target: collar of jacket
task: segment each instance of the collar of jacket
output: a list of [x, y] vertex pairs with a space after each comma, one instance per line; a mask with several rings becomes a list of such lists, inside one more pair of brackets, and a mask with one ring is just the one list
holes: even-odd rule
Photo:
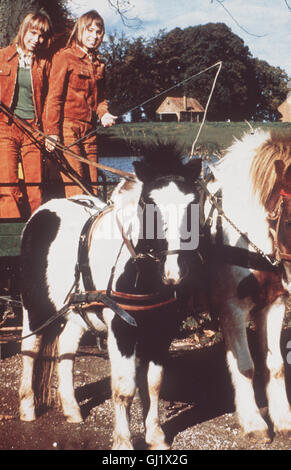
[[10, 61], [16, 56], [18, 55], [16, 46], [17, 45], [13, 44], [9, 46], [9, 50], [8, 53], [9, 51], [8, 59], [6, 60]]
[[[88, 56], [90, 55], [84, 50], [75, 43], [72, 44], [72, 45], [67, 48], [71, 48], [74, 50], [74, 54], [81, 59], [88, 57], [89, 61], [90, 60]], [[98, 62], [100, 63], [102, 62], [100, 54], [96, 53], [94, 63]]]
[[[18, 60], [19, 54], [18, 56], [17, 48], [15, 44], [13, 44], [9, 46], [8, 55], [7, 61], [9, 62], [16, 57], [17, 57]], [[33, 64], [34, 60], [38, 61], [38, 58], [36, 54], [33, 54], [32, 57], [32, 62]]]
[[33, 56], [33, 54], [34, 53], [30, 52], [27, 54], [22, 50], [20, 46], [16, 45], [18, 56], [19, 54], [19, 66], [22, 67], [27, 68], [31, 68]]

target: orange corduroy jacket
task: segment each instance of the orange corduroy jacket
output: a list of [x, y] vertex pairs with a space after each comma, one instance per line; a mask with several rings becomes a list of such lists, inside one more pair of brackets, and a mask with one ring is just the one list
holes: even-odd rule
[[62, 124], [64, 118], [72, 121], [76, 120], [91, 123], [95, 113], [100, 119], [108, 110], [108, 105], [105, 94], [104, 64], [99, 57], [92, 63], [87, 54], [76, 45], [72, 45], [63, 49], [56, 53], [53, 59], [49, 82], [49, 89], [45, 108], [44, 119], [44, 125], [45, 133], [51, 135], [60, 135], [62, 130]]
[[[11, 109], [15, 95], [17, 78], [18, 64], [18, 55], [15, 44], [13, 44], [0, 50], [0, 101], [7, 107]], [[42, 122], [42, 114], [45, 100], [48, 88], [48, 79], [50, 68], [50, 61], [44, 56], [41, 57], [34, 54], [32, 61], [31, 71], [32, 83], [32, 87], [36, 125], [40, 127]], [[4, 112], [0, 112], [0, 120], [7, 122], [9, 118], [7, 116]]]

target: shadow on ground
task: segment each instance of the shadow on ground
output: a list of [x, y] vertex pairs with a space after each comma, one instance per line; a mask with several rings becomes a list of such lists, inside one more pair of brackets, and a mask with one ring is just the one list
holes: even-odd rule
[[[252, 448], [251, 443], [241, 438], [234, 415], [233, 391], [225, 360], [224, 344], [221, 343], [199, 349], [184, 349], [172, 348], [166, 363], [160, 403], [161, 419], [168, 442], [172, 444], [172, 448], [181, 450], [196, 449], [231, 448], [234, 444], [239, 449]], [[52, 408], [33, 423], [24, 423], [19, 420], [18, 407], [18, 390], [21, 371], [21, 355], [15, 355], [0, 361], [0, 416], [11, 415], [11, 419], [0, 421], [0, 449], [53, 449], [76, 449], [101, 450], [110, 449], [112, 444], [113, 418], [110, 384], [110, 369], [107, 355], [99, 353], [95, 347], [82, 346], [76, 359], [75, 368], [76, 395], [85, 421], [79, 425], [67, 423], [59, 407]], [[138, 366], [138, 381], [139, 393], [133, 404], [131, 416], [131, 426], [133, 430], [133, 440], [136, 450], [145, 449], [142, 402], [146, 405], [147, 399], [145, 390], [144, 371], [143, 366]], [[261, 409], [267, 406], [263, 388], [264, 375], [256, 342], [256, 335], [251, 332], [249, 338], [250, 347], [254, 354], [256, 366], [255, 387], [258, 404]], [[286, 361], [288, 353], [287, 343], [291, 338], [291, 329], [283, 331], [281, 345], [286, 367], [286, 382], [290, 401], [291, 398], [291, 366]], [[290, 449], [288, 438], [276, 437], [275, 441], [267, 448]]]
[[[176, 436], [188, 429], [226, 414], [234, 412], [234, 394], [228, 370], [226, 365], [224, 344], [220, 343], [212, 346], [194, 350], [173, 348], [165, 365], [165, 370], [163, 384], [161, 392], [161, 411], [164, 431], [168, 442], [172, 443]], [[81, 402], [85, 397], [88, 401], [82, 411], [85, 417], [89, 415], [92, 408], [101, 404], [103, 400], [109, 399], [111, 395], [110, 388], [110, 380], [109, 375], [106, 379], [86, 385], [77, 390], [77, 397]], [[264, 369], [262, 365], [262, 359], [257, 343], [257, 335], [253, 332], [249, 332], [249, 342], [255, 363], [256, 371], [254, 381], [256, 398], [260, 409], [266, 408], [267, 404], [264, 388]], [[288, 353], [287, 344], [291, 337], [291, 329], [282, 332], [281, 347], [285, 364], [286, 382], [289, 399], [291, 399], [291, 367], [286, 361]], [[137, 377], [139, 394], [145, 410], [148, 405], [148, 399], [146, 388], [144, 367], [139, 366]], [[143, 437], [143, 433], [139, 433], [134, 440], [136, 449], [145, 449], [146, 447]], [[265, 417], [272, 435], [272, 426], [266, 415]]]

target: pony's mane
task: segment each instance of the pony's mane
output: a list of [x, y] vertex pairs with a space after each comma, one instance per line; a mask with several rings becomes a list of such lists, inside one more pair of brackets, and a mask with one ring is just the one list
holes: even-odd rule
[[254, 192], [258, 193], [260, 201], [267, 210], [270, 210], [269, 203], [277, 181], [277, 176], [274, 164], [276, 160], [280, 160], [284, 163], [286, 167], [291, 163], [291, 138], [286, 135], [278, 134], [272, 132], [269, 137], [257, 150], [255, 154], [251, 165], [250, 172], [252, 179]]
[[270, 205], [271, 198], [274, 191], [277, 179], [276, 170], [274, 164], [276, 160], [280, 160], [289, 165], [291, 162], [291, 138], [286, 135], [258, 129], [253, 134], [249, 133], [245, 134], [240, 140], [236, 140], [233, 145], [229, 148], [224, 157], [216, 164], [212, 168], [218, 184], [222, 187], [230, 186], [236, 192], [247, 195], [256, 195], [260, 204], [267, 210], [274, 209]]
[[115, 188], [112, 193], [111, 197], [111, 201], [118, 210], [123, 208], [129, 205], [133, 205], [138, 203], [140, 196], [142, 183], [137, 180], [130, 180], [122, 179]]
[[[145, 173], [150, 171], [153, 177], [156, 176], [162, 176], [181, 172], [183, 168], [183, 149], [174, 142], [163, 142], [158, 140], [146, 144], [140, 148], [140, 154], [141, 154], [139, 162], [141, 168]], [[112, 193], [111, 200], [118, 209], [125, 207], [129, 204], [138, 203], [142, 188], [142, 184], [138, 179], [134, 180], [128, 180], [122, 179]]]
[[146, 144], [140, 148], [141, 161], [140, 162], [146, 172], [150, 167], [152, 170], [153, 176], [165, 176], [171, 174], [179, 173], [183, 167], [183, 157], [185, 156], [185, 152], [182, 145], [181, 147], [177, 142], [157, 140]]

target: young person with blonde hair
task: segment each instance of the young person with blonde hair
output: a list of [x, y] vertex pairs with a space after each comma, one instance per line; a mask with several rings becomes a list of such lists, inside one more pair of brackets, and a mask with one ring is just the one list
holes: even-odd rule
[[[47, 14], [41, 11], [28, 14], [24, 19], [12, 44], [0, 50], [0, 101], [13, 115], [25, 121], [33, 133], [38, 136], [37, 130], [42, 127], [42, 114], [48, 86], [48, 79], [50, 64], [48, 51], [52, 37], [52, 28], [50, 20]], [[15, 120], [2, 111], [0, 115], [0, 218], [18, 218], [33, 212], [42, 202], [41, 182], [42, 176], [42, 154], [34, 139], [18, 127]], [[24, 196], [19, 185], [18, 165], [21, 160], [25, 183], [28, 183], [26, 189], [30, 212], [25, 207]], [[12, 184], [6, 187], [5, 183]]]
[[[105, 89], [105, 65], [97, 51], [103, 39], [105, 31], [103, 19], [94, 9], [79, 17], [74, 27], [66, 47], [57, 53], [53, 59], [49, 83], [49, 89], [45, 113], [45, 133], [56, 141], [61, 141], [65, 146], [69, 146], [71, 151], [93, 162], [97, 162], [97, 139], [95, 133], [90, 133], [96, 126], [98, 117], [104, 127], [112, 126], [115, 122], [116, 117], [109, 113]], [[97, 183], [97, 168], [92, 165], [85, 165], [64, 151], [64, 154], [69, 164], [82, 179], [90, 184]], [[65, 184], [66, 198], [84, 191], [77, 185]], [[46, 140], [46, 147], [48, 151], [53, 151], [56, 145], [50, 140]], [[68, 176], [62, 175], [64, 183], [72, 182]], [[97, 186], [92, 188], [97, 194]], [[79, 143], [73, 144], [81, 139]]]

